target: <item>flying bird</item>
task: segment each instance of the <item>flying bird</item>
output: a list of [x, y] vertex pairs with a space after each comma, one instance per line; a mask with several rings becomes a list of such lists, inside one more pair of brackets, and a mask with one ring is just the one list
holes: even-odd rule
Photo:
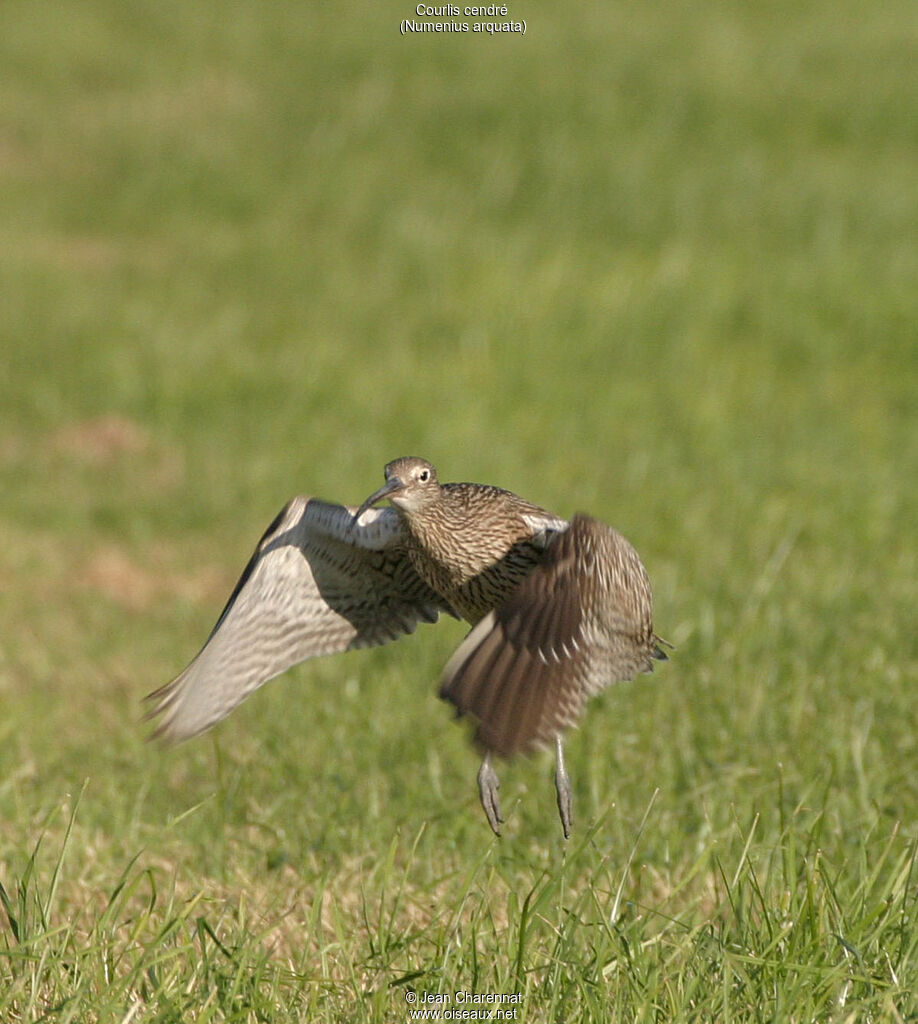
[[385, 466], [385, 484], [356, 508], [300, 496], [288, 502], [265, 532], [203, 648], [182, 673], [146, 698], [153, 705], [147, 718], [160, 717], [154, 735], [175, 742], [194, 736], [220, 721], [258, 687], [297, 663], [316, 656], [389, 642], [444, 613], [464, 619], [473, 626], [445, 667], [439, 695], [475, 722], [474, 738], [484, 757], [477, 777], [481, 802], [492, 831], [500, 835], [499, 783], [493, 761], [554, 745], [556, 753], [554, 781], [564, 837], [571, 831], [571, 786], [564, 762], [563, 735], [579, 718], [587, 699], [611, 684], [652, 670], [654, 660], [666, 660], [665, 642], [653, 632], [651, 586], [644, 566], [632, 545], [616, 530], [582, 514], [564, 520], [504, 489], [475, 483], [440, 483], [433, 464], [408, 456]]

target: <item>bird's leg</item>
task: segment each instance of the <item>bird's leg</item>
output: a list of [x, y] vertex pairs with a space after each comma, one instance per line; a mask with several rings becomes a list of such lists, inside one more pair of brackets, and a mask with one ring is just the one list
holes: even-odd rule
[[556, 735], [556, 758], [555, 783], [557, 794], [557, 802], [565, 839], [569, 838], [571, 827], [571, 794], [570, 781], [565, 768], [561, 735]]
[[481, 803], [494, 834], [500, 837], [500, 824], [503, 820], [500, 813], [498, 794], [500, 783], [491, 762], [491, 753], [487, 752], [482, 761], [478, 776], [478, 783]]

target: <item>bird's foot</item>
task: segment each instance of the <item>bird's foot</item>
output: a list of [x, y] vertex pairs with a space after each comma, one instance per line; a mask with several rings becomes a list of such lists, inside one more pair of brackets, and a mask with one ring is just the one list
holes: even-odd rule
[[481, 803], [491, 828], [495, 835], [500, 836], [500, 824], [503, 820], [500, 813], [498, 793], [500, 783], [491, 763], [490, 753], [483, 759], [478, 775], [478, 783]]
[[571, 830], [571, 809], [572, 803], [570, 781], [564, 763], [562, 744], [559, 736], [556, 742], [556, 748], [557, 754], [555, 776], [555, 785], [557, 793], [557, 803], [565, 839], [569, 838]]

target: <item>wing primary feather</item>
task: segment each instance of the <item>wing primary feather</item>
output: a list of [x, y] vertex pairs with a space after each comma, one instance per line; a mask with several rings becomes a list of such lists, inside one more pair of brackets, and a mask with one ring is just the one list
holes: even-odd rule
[[487, 659], [473, 659], [470, 663], [468, 671], [475, 674], [478, 678], [475, 703], [470, 710], [480, 722], [488, 724], [489, 729], [499, 733], [497, 709], [500, 705], [513, 700], [515, 689], [513, 674], [513, 666], [518, 654], [513, 646], [504, 642], [500, 634], [500, 627], [496, 626], [488, 638], [493, 641]]

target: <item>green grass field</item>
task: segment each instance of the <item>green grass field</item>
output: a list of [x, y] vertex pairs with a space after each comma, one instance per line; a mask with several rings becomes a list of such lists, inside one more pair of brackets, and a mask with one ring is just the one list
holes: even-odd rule
[[[453, 999], [443, 1009], [490, 1011], [459, 993], [515, 997], [501, 1008], [528, 1022], [901, 1022], [918, 1020], [918, 642], [918, 376], [917, 23], [912, 0], [876, 4], [724, 0], [562, 4], [510, 1], [526, 35], [400, 36], [412, 4], [74, 0], [52, 5], [3, 0], [0, 64], [0, 1022], [406, 1022], [426, 992]], [[582, 509], [619, 527], [641, 551], [655, 587], [656, 629], [678, 647], [667, 665], [596, 700], [568, 745], [576, 832], [562, 841], [547, 757], [503, 768], [504, 838], [492, 838], [477, 802], [475, 751], [435, 694], [438, 674], [464, 630], [451, 620], [387, 647], [305, 664], [272, 683], [210, 734], [168, 752], [146, 743], [139, 698], [180, 671], [204, 639], [261, 531], [294, 492], [356, 503], [381, 484], [383, 463], [404, 453], [429, 457], [445, 478], [499, 483], [566, 516]]]

